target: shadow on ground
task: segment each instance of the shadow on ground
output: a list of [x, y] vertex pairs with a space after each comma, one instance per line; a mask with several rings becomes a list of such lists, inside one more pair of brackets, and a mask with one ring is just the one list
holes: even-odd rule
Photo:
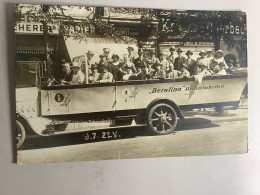
[[[110, 130], [106, 130], [92, 131], [70, 134], [59, 135], [49, 136], [36, 136], [28, 137], [25, 141], [23, 145], [19, 150], [25, 150], [45, 148], [58, 147], [60, 146], [73, 145], [88, 143], [88, 144], [93, 143], [107, 141], [111, 141], [120, 139], [124, 139], [137, 138], [143, 136], [151, 136], [148, 130], [144, 127], [140, 127], [136, 128], [132, 127], [128, 127], [126, 128], [116, 129]], [[201, 118], [190, 118], [183, 121], [179, 120], [177, 125], [175, 135], [179, 131], [192, 130], [197, 130], [207, 128], [212, 128], [217, 127], [220, 125], [212, 124], [210, 120], [205, 119]]]

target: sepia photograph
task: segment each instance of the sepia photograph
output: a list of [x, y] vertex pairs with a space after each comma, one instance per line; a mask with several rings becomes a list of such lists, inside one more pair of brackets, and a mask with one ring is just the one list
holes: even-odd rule
[[17, 163], [23, 164], [105, 160], [144, 158], [243, 154], [248, 152], [248, 96], [247, 55], [247, 36], [246, 13], [241, 11], [221, 11], [175, 10], [115, 7], [102, 7], [59, 5], [15, 4], [14, 9], [15, 59], [16, 131]]

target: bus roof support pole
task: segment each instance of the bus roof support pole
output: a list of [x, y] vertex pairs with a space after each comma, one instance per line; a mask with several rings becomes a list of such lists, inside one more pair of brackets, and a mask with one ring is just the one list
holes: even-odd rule
[[84, 54], [85, 60], [85, 76], [86, 74], [85, 79], [85, 83], [88, 84], [88, 79], [89, 73], [88, 75], [89, 69], [87, 62], [87, 58], [88, 60], [87, 55], [86, 53]]

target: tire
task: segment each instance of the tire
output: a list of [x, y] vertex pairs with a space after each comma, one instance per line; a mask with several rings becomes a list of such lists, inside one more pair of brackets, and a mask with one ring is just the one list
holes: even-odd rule
[[17, 119], [16, 122], [16, 135], [17, 149], [19, 149], [21, 147], [25, 140], [26, 134], [24, 127]]
[[172, 133], [175, 129], [177, 124], [177, 115], [173, 107], [165, 103], [161, 103], [153, 106], [149, 111], [147, 122], [148, 129], [152, 134], [157, 135], [164, 135]]

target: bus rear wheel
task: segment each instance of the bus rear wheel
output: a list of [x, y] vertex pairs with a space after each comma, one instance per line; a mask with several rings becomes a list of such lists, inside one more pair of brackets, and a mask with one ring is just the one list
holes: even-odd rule
[[164, 135], [172, 133], [176, 127], [177, 123], [177, 115], [173, 107], [165, 103], [155, 104], [149, 111], [148, 118], [148, 127], [151, 133], [157, 135]]
[[24, 142], [25, 141], [26, 133], [23, 125], [17, 120], [16, 121], [16, 139], [17, 149], [21, 147], [21, 146]]

